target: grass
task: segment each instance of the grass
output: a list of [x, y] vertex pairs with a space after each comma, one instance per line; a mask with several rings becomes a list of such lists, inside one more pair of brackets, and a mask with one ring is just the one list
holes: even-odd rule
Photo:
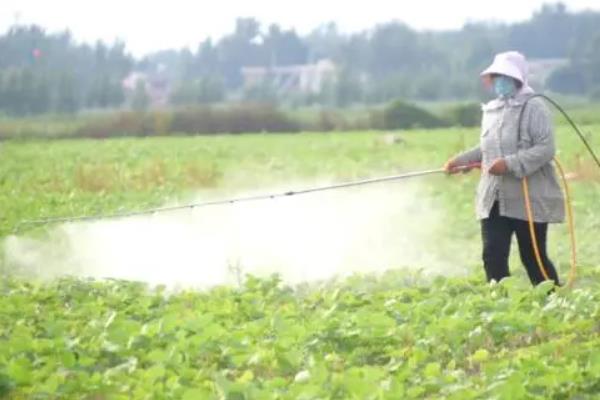
[[[502, 399], [592, 398], [600, 389], [600, 328], [599, 287], [600, 246], [596, 233], [600, 224], [600, 176], [590, 163], [575, 135], [562, 126], [558, 131], [559, 157], [579, 179], [572, 181], [580, 249], [580, 277], [575, 290], [549, 294], [547, 285], [532, 291], [518, 267], [515, 277], [494, 286], [485, 285], [479, 262], [479, 229], [473, 214], [473, 199], [477, 175], [423, 178], [425, 193], [446, 209], [447, 222], [436, 246], [450, 246], [467, 255], [464, 262], [477, 268], [471, 277], [441, 278], [429, 283], [402, 271], [392, 271], [381, 277], [361, 276], [314, 286], [286, 287], [277, 279], [248, 279], [241, 288], [216, 288], [207, 292], [186, 292], [170, 295], [130, 282], [99, 282], [68, 279], [43, 283], [6, 277], [0, 299], [0, 397], [108, 399], [116, 398], [297, 399], [495, 398]], [[183, 201], [199, 193], [222, 197], [252, 189], [295, 186], [294, 182], [341, 181], [438, 167], [453, 154], [478, 142], [477, 129], [396, 132], [404, 140], [393, 144], [385, 134], [369, 132], [315, 134], [219, 136], [203, 137], [5, 142], [2, 147], [0, 170], [0, 236], [12, 234], [22, 220], [149, 208], [170, 201]], [[565, 227], [552, 228], [552, 253], [564, 278], [568, 268], [568, 243]], [[600, 152], [600, 126], [588, 126], [595, 149]]]

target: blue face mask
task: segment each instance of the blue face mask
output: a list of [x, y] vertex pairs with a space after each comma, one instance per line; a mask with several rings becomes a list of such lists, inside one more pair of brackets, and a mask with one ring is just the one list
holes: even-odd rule
[[501, 75], [494, 78], [493, 82], [493, 86], [495, 94], [500, 97], [507, 98], [513, 96], [517, 91], [517, 86], [515, 80], [511, 78], [506, 76]]

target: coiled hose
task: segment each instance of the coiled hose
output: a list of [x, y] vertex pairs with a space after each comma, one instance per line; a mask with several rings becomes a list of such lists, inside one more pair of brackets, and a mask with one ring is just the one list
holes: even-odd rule
[[[577, 268], [577, 245], [573, 210], [569, 185], [566, 176], [564, 168], [558, 159], [553, 158], [562, 179], [565, 199], [565, 204], [571, 248], [570, 263], [570, 270], [566, 286], [571, 288], [576, 278]], [[527, 177], [522, 178], [522, 184], [524, 195], [524, 200], [529, 226], [535, 258], [541, 273], [545, 280], [551, 280], [542, 260], [535, 230], [533, 211], [529, 194], [529, 190]], [[546, 95], [540, 94], [536, 94], [531, 96], [525, 101], [520, 113], [518, 124], [518, 140], [521, 136], [521, 124], [525, 109], [526, 104], [532, 99], [537, 97], [542, 98], [554, 106], [567, 120], [579, 137], [600, 169], [600, 160], [579, 128], [565, 110], [555, 101]]]

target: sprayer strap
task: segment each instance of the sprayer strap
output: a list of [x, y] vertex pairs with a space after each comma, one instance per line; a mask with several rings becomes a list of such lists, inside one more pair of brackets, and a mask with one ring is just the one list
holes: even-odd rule
[[525, 99], [522, 105], [519, 113], [519, 117], [517, 125], [517, 147], [518, 147], [521, 141], [522, 137], [522, 128], [523, 120], [526, 108], [529, 102], [530, 101], [538, 95], [535, 95], [535, 94], [530, 96]]
[[573, 120], [567, 112], [555, 101], [551, 98], [543, 94], [538, 94], [532, 95], [524, 101], [523, 106], [520, 112], [518, 127], [517, 138], [519, 142], [521, 138], [521, 124], [526, 104], [534, 98], [538, 97], [543, 99], [554, 106], [565, 118], [570, 125], [574, 130], [579, 137], [594, 160], [598, 167], [600, 167], [600, 158], [596, 154], [591, 146], [589, 142], [578, 126]]

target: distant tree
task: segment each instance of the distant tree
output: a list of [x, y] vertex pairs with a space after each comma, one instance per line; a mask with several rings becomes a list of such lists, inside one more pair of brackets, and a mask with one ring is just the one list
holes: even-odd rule
[[199, 88], [197, 98], [198, 103], [214, 103], [223, 101], [225, 98], [225, 89], [224, 84], [221, 78], [217, 76], [208, 76], [201, 79], [198, 83]]
[[26, 92], [25, 94], [21, 87], [22, 81], [20, 71], [14, 68], [7, 71], [4, 81], [5, 88], [4, 89], [4, 94], [6, 97], [5, 110], [10, 114], [17, 115], [21, 115], [25, 113], [24, 105], [26, 97]]
[[374, 76], [385, 77], [398, 72], [408, 72], [412, 70], [414, 66], [418, 64], [419, 59], [418, 38], [417, 33], [404, 24], [393, 22], [376, 27], [370, 39], [369, 72]]
[[219, 43], [219, 63], [226, 85], [230, 88], [239, 88], [242, 83], [241, 68], [245, 66], [260, 66], [265, 64], [261, 56], [261, 48], [262, 44], [256, 41], [260, 36], [260, 25], [257, 20], [250, 18], [241, 18], [236, 21], [235, 32], [231, 35], [224, 37]]
[[333, 84], [335, 96], [335, 105], [342, 107], [345, 107], [354, 103], [362, 103], [364, 100], [364, 91], [359, 77], [347, 70], [342, 70], [338, 77], [337, 81]]
[[559, 69], [552, 74], [548, 79], [547, 84], [548, 88], [559, 93], [581, 95], [589, 95], [593, 97], [600, 87], [600, 31], [583, 42], [578, 51], [573, 52], [570, 65]]
[[264, 83], [252, 86], [244, 89], [243, 96], [245, 100], [250, 101], [265, 103], [275, 103], [279, 100], [279, 96], [275, 87], [273, 87], [269, 82], [264, 82]]
[[216, 103], [224, 100], [225, 96], [225, 88], [221, 79], [217, 76], [207, 76], [191, 81], [187, 81], [180, 84], [178, 86], [172, 94], [170, 100], [174, 105], [197, 104], [205, 104]]
[[368, 87], [367, 98], [368, 102], [373, 103], [385, 103], [393, 99], [400, 98], [413, 98], [413, 83], [409, 77], [401, 73], [397, 73], [383, 79], [373, 80]]
[[369, 38], [363, 34], [354, 34], [349, 36], [339, 48], [337, 52], [330, 57], [328, 57], [340, 64], [345, 70], [350, 71], [354, 74], [363, 74], [369, 71], [369, 67], [372, 65], [370, 60], [371, 52]]
[[58, 86], [56, 105], [55, 107], [56, 111], [63, 113], [74, 113], [78, 111], [81, 103], [78, 97], [74, 79], [72, 74], [65, 72], [60, 75]]
[[51, 108], [51, 85], [49, 81], [48, 76], [44, 74], [36, 74], [33, 80], [32, 86], [31, 90], [32, 96], [29, 100], [30, 106], [30, 112], [33, 114], [39, 114], [48, 112]]
[[264, 40], [264, 57], [269, 65], [277, 66], [281, 66], [297, 64], [305, 64], [308, 60], [308, 50], [306, 45], [294, 30], [283, 31], [277, 24], [273, 24], [269, 28]]
[[600, 31], [590, 38], [586, 47], [586, 51], [583, 59], [585, 67], [585, 73], [591, 85], [596, 87], [600, 87]]
[[346, 45], [347, 37], [340, 32], [335, 22], [329, 22], [319, 26], [315, 29], [307, 36], [303, 38], [308, 48], [308, 55], [309, 61], [313, 61], [321, 59], [328, 58], [339, 62], [341, 58], [341, 50]]
[[145, 82], [142, 80], [137, 80], [131, 101], [131, 105], [132, 109], [136, 111], [143, 112], [147, 110], [150, 104], [150, 98], [147, 92]]
[[185, 105], [192, 104], [196, 103], [196, 99], [195, 86], [190, 82], [185, 83], [180, 83], [173, 91], [170, 96], [170, 103], [174, 105]]
[[219, 52], [218, 48], [214, 46], [211, 39], [208, 39], [201, 43], [198, 49], [193, 66], [192, 73], [184, 77], [184, 79], [192, 79], [201, 76], [214, 76], [219, 75]]
[[10, 100], [0, 102], [2, 110], [11, 114], [37, 113], [78, 109], [85, 105], [81, 102], [90, 103], [97, 107], [112, 107], [119, 104], [124, 100], [120, 82], [132, 69], [133, 59], [126, 53], [124, 43], [118, 42], [110, 45], [100, 42], [93, 46], [75, 43], [69, 31], [50, 34], [40, 27], [34, 26], [13, 26], [4, 34], [0, 36], [0, 73], [3, 77], [3, 92]]
[[493, 41], [488, 37], [484, 35], [478, 36], [471, 42], [467, 46], [467, 54], [465, 67], [471, 70], [480, 69], [484, 67], [486, 63], [489, 63], [497, 50]]
[[509, 35], [509, 44], [512, 48], [520, 50], [524, 52], [533, 58], [563, 58], [568, 56], [569, 50], [573, 39], [577, 24], [576, 18], [573, 18], [573, 14], [568, 13], [564, 3], [544, 4], [540, 11], [534, 14], [533, 18], [529, 21], [514, 25], [511, 29]]
[[439, 76], [433, 75], [430, 75], [419, 78], [415, 83], [414, 90], [414, 98], [421, 100], [438, 100], [446, 94], [444, 92], [447, 86], [444, 86], [444, 80]]
[[586, 79], [581, 67], [570, 65], [559, 69], [552, 73], [546, 82], [546, 86], [551, 90], [558, 93], [567, 94], [582, 94], [586, 92]]
[[[481, 95], [477, 76], [497, 52], [516, 49], [522, 51], [530, 58], [570, 58], [570, 66], [554, 73], [548, 83], [553, 90], [588, 96], [600, 86], [600, 11], [571, 12], [563, 3], [544, 5], [527, 21], [511, 24], [485, 23], [468, 23], [460, 30], [428, 32], [417, 31], [399, 22], [384, 23], [367, 30], [350, 34], [342, 33], [334, 23], [326, 23], [305, 36], [273, 24], [265, 28], [254, 18], [237, 19], [234, 31], [217, 40], [205, 39], [196, 49], [170, 50], [161, 51], [136, 61], [127, 52], [123, 42], [86, 44], [77, 43], [69, 32], [50, 33], [38, 26], [13, 26], [0, 36], [0, 112], [11, 114], [26, 114], [85, 107], [108, 108], [120, 106], [124, 99], [121, 82], [134, 68], [176, 86], [172, 100], [178, 104], [216, 102], [226, 98], [227, 93], [239, 94], [244, 90], [241, 69], [246, 66], [270, 67], [314, 62], [324, 58], [332, 59], [344, 74], [324, 87], [323, 93], [307, 96], [274, 93], [272, 86], [256, 88], [242, 95], [260, 98], [273, 98], [301, 104], [304, 100], [343, 105], [358, 101], [381, 103], [395, 98], [448, 99], [479, 99]], [[68, 80], [64, 75], [69, 70]]]

